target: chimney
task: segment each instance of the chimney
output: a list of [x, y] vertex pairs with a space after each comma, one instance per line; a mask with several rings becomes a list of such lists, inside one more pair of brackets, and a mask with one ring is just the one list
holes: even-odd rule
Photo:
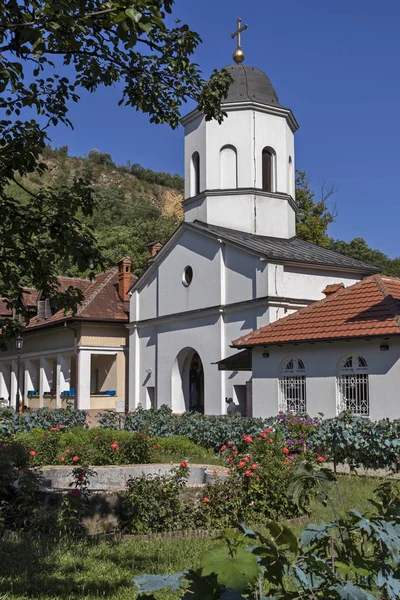
[[121, 298], [124, 302], [128, 302], [130, 299], [128, 292], [132, 284], [131, 272], [131, 268], [133, 261], [128, 257], [123, 257], [118, 263], [119, 274], [118, 277], [118, 293]]
[[148, 265], [149, 264], [153, 263], [154, 258], [161, 249], [163, 246], [159, 241], [157, 242], [153, 242], [148, 245], [149, 253]]
[[334, 284], [330, 284], [326, 286], [322, 293], [324, 293], [326, 297], [330, 297], [331, 296], [340, 290], [345, 288], [344, 284], [342, 283], [338, 283]]

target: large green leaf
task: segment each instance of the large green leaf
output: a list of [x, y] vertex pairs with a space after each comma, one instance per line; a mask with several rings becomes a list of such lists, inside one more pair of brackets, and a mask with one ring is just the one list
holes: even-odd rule
[[359, 587], [354, 585], [352, 582], [348, 581], [345, 585], [341, 585], [335, 586], [335, 589], [339, 595], [342, 600], [376, 600], [376, 596], [373, 595], [363, 589]]
[[256, 557], [252, 553], [246, 552], [244, 548], [236, 549], [232, 556], [227, 547], [220, 547], [207, 552], [203, 557], [201, 567], [201, 573], [205, 576], [215, 573], [219, 583], [238, 592], [245, 592], [248, 586], [256, 581], [259, 574], [259, 568]]
[[182, 586], [185, 581], [186, 572], [182, 572], [170, 575], [146, 575], [135, 577], [133, 581], [138, 590], [139, 593], [149, 593], [165, 589], [168, 589], [172, 592], [178, 591]]

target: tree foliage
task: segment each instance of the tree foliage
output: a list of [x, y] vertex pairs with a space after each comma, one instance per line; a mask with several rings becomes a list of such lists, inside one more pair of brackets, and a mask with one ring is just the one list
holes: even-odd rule
[[[99, 86], [122, 84], [121, 103], [148, 113], [151, 122], [166, 123], [175, 128], [179, 125], [181, 104], [189, 98], [194, 99], [208, 119], [215, 118], [221, 121], [223, 117], [220, 101], [227, 91], [231, 78], [227, 72], [214, 72], [207, 84], [203, 81], [197, 64], [190, 59], [201, 40], [187, 25], [179, 23], [168, 26], [174, 2], [170, 0], [29, 0], [23, 2], [0, 0], [0, 208], [2, 216], [0, 224], [0, 295], [9, 299], [9, 306], [22, 311], [20, 300], [23, 282], [44, 290], [45, 295], [52, 295], [59, 307], [74, 308], [81, 297], [78, 290], [71, 288], [61, 294], [56, 277], [60, 262], [74, 264], [81, 271], [102, 266], [103, 260], [92, 231], [81, 217], [90, 218], [94, 205], [93, 192], [88, 181], [81, 177], [55, 191], [51, 186], [39, 186], [35, 192], [25, 187], [23, 178], [32, 173], [43, 174], [46, 168], [40, 157], [48, 140], [49, 127], [61, 124], [72, 125], [67, 114], [69, 102], [78, 102], [80, 88], [93, 93]], [[23, 203], [11, 193], [16, 186], [26, 191]], [[15, 322], [3, 323], [3, 335], [15, 326]], [[89, 158], [104, 162], [110, 158], [98, 154]]]
[[335, 214], [329, 210], [327, 204], [328, 198], [336, 191], [331, 187], [327, 192], [323, 187], [321, 191], [321, 198], [316, 201], [314, 191], [310, 189], [307, 177], [306, 172], [302, 171], [296, 171], [296, 202], [298, 206], [298, 210], [296, 216], [296, 233], [299, 238], [323, 247], [329, 247], [330, 241], [327, 231], [328, 225], [334, 221]]

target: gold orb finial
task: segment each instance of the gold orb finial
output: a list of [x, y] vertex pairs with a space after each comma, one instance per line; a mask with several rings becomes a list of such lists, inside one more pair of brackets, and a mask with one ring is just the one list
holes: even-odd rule
[[241, 33], [246, 30], [248, 26], [247, 24], [241, 25], [241, 18], [237, 18], [237, 30], [230, 35], [232, 39], [237, 36], [237, 48], [233, 55], [233, 60], [238, 64], [243, 63], [245, 56], [243, 51], [241, 47]]
[[245, 55], [242, 49], [241, 48], [237, 48], [233, 54], [233, 59], [235, 63], [240, 64], [244, 62]]

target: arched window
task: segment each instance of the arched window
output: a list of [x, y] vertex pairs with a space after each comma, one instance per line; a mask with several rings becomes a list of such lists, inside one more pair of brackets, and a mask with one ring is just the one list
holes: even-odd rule
[[191, 174], [190, 181], [191, 197], [197, 196], [200, 192], [200, 157], [198, 152], [194, 152], [191, 159]]
[[306, 373], [304, 364], [300, 359], [292, 358], [285, 361], [281, 366], [280, 377], [279, 381], [280, 385], [281, 401], [280, 410], [292, 412], [296, 414], [306, 414]]
[[221, 148], [220, 153], [220, 189], [237, 189], [237, 152], [235, 146], [228, 145]]
[[338, 382], [339, 394], [339, 412], [346, 410], [351, 411], [354, 415], [365, 416], [369, 416], [369, 387], [368, 366], [366, 360], [360, 356], [350, 356], [343, 360], [340, 366], [340, 370]]
[[262, 187], [263, 191], [270, 192], [274, 192], [275, 182], [275, 176], [274, 172], [275, 166], [275, 155], [274, 151], [270, 148], [264, 148], [262, 152]]

